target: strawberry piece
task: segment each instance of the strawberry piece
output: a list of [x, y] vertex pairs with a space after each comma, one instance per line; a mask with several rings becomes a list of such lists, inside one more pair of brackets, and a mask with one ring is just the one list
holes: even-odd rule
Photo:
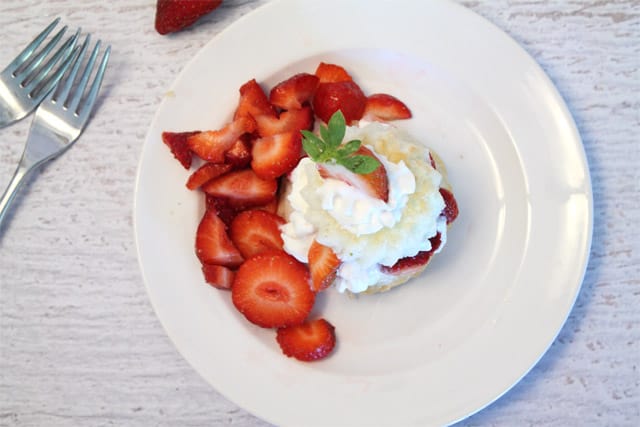
[[187, 140], [190, 149], [199, 157], [204, 160], [215, 163], [223, 163], [225, 160], [225, 152], [229, 150], [240, 137], [246, 133], [250, 133], [254, 131], [256, 126], [255, 120], [250, 117], [240, 117], [219, 130], [206, 131], [190, 136]]
[[240, 87], [240, 97], [238, 105], [234, 115], [234, 119], [250, 116], [256, 117], [260, 115], [268, 115], [275, 116], [276, 112], [260, 85], [257, 83], [255, 79], [251, 79]]
[[236, 215], [241, 211], [241, 208], [231, 206], [226, 198], [221, 198], [206, 194], [206, 209], [210, 210], [216, 214], [223, 222], [227, 228], [230, 227], [231, 224]]
[[352, 81], [352, 78], [343, 67], [339, 66], [339, 65], [321, 62], [316, 69], [315, 74], [319, 79], [319, 83], [341, 82], [348, 81]]
[[432, 168], [437, 170], [437, 166], [435, 161], [431, 153], [429, 153], [429, 158], [430, 164], [432, 167]]
[[232, 268], [238, 267], [243, 261], [242, 256], [227, 234], [225, 225], [219, 217], [212, 210], [207, 210], [204, 215], [198, 227], [196, 234], [196, 254], [202, 263], [220, 265]]
[[231, 288], [235, 274], [233, 270], [223, 266], [212, 264], [202, 264], [202, 269], [205, 281], [214, 287], [219, 289], [223, 289], [227, 290]]
[[191, 174], [186, 183], [186, 187], [191, 190], [197, 189], [208, 181], [227, 172], [231, 169], [231, 165], [226, 164], [214, 163], [205, 163], [199, 168]]
[[222, 2], [222, 0], [157, 0], [155, 20], [155, 28], [158, 33], [163, 35], [183, 29], [195, 23], [201, 17], [209, 13], [218, 7]]
[[289, 132], [257, 139], [252, 147], [252, 155], [251, 168], [255, 171], [256, 175], [264, 179], [274, 179], [288, 173], [294, 169], [300, 159], [300, 153], [302, 149], [302, 136], [300, 132]]
[[315, 302], [315, 293], [309, 288], [309, 272], [306, 266], [284, 252], [268, 252], [257, 255], [246, 260], [240, 267], [236, 273], [232, 287], [232, 301], [235, 307], [251, 322], [259, 326], [267, 328], [275, 328], [302, 324], [310, 312]]
[[305, 73], [301, 73], [295, 75], [288, 79], [279, 83], [271, 90], [269, 98], [271, 103], [275, 106], [287, 110], [302, 108], [303, 104], [311, 99], [317, 87], [319, 80], [316, 75]]
[[226, 163], [238, 169], [243, 168], [249, 164], [251, 160], [251, 150], [247, 142], [241, 138], [234, 143], [224, 154]]
[[412, 118], [412, 114], [409, 108], [400, 100], [388, 94], [373, 94], [367, 98], [363, 115], [363, 119], [371, 121], [389, 121]]
[[427, 264], [435, 252], [441, 245], [441, 234], [438, 232], [435, 236], [429, 239], [432, 246], [430, 250], [418, 252], [415, 256], [403, 258], [399, 260], [391, 267], [381, 266], [381, 271], [388, 274], [397, 275], [409, 273], [412, 274], [419, 272], [422, 267]]
[[365, 109], [366, 103], [366, 97], [358, 85], [352, 81], [342, 81], [338, 82], [320, 83], [313, 99], [313, 108], [317, 116], [326, 123], [337, 110], [341, 110], [345, 118], [346, 123], [348, 124], [361, 119]]
[[309, 249], [308, 254], [308, 263], [312, 282], [311, 286], [312, 290], [316, 292], [321, 291], [329, 287], [335, 279], [337, 271], [341, 264], [340, 260], [336, 255], [331, 248], [321, 244], [314, 240]]
[[263, 210], [267, 212], [269, 212], [273, 214], [277, 214], [278, 208], [278, 198], [276, 197], [270, 202], [263, 206], [259, 206], [254, 209], [256, 209]]
[[449, 224], [453, 222], [457, 218], [459, 211], [456, 199], [450, 191], [444, 188], [440, 188], [439, 191], [445, 202], [445, 207], [442, 213], [446, 218], [446, 223]]
[[243, 208], [264, 205], [274, 199], [278, 185], [275, 179], [266, 180], [258, 177], [254, 171], [250, 169], [233, 171], [207, 182], [202, 188], [204, 192], [215, 197], [224, 199], [228, 205], [234, 208]]
[[[340, 165], [322, 164], [317, 165], [320, 175], [324, 178], [331, 178], [340, 180], [359, 189], [372, 197], [375, 197], [384, 201], [385, 203], [388, 202], [389, 186], [386, 169], [382, 163], [379, 167], [369, 174], [357, 174]], [[375, 157], [374, 153], [369, 149], [364, 146], [361, 146], [354, 154], [371, 156]]]
[[199, 131], [195, 131], [191, 132], [162, 132], [162, 141], [167, 145], [174, 156], [182, 165], [185, 169], [189, 169], [191, 167], [192, 159], [192, 153], [187, 143], [188, 138], [199, 133]]
[[298, 133], [302, 130], [307, 130], [313, 128], [314, 116], [310, 107], [302, 107], [304, 108], [282, 112], [279, 117], [265, 115], [255, 116], [258, 134], [262, 137], [265, 137], [288, 132], [293, 132]]
[[306, 322], [301, 325], [281, 328], [277, 332], [276, 339], [280, 346], [282, 351], [286, 356], [295, 358], [301, 361], [313, 361], [322, 359], [326, 357], [331, 353], [335, 346], [335, 329], [333, 325], [324, 319], [317, 319], [315, 320]]
[[231, 223], [230, 234], [231, 239], [245, 259], [261, 253], [273, 250], [283, 250], [284, 245], [279, 227], [287, 222], [278, 215], [262, 210], [247, 210], [238, 214]]

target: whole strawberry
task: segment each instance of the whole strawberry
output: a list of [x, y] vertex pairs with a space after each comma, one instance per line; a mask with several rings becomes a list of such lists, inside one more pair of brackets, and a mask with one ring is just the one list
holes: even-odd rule
[[163, 35], [181, 30], [193, 24], [201, 17], [216, 9], [222, 2], [222, 0], [157, 0], [155, 23], [155, 27], [158, 33]]

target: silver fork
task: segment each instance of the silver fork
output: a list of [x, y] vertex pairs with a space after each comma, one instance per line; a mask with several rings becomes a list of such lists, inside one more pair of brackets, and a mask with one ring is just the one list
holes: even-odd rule
[[44, 30], [0, 73], [0, 128], [4, 127], [23, 118], [36, 108], [42, 100], [53, 88], [71, 63], [72, 55], [80, 30], [66, 40], [51, 58], [43, 64], [45, 59], [57, 45], [65, 33], [67, 26], [65, 26], [36, 54], [38, 48], [61, 19], [57, 18]]
[[[0, 200], [0, 227], [11, 202], [27, 175], [47, 161], [59, 155], [68, 149], [78, 138], [86, 126], [97, 97], [107, 64], [110, 53], [110, 45], [105, 49], [100, 62], [97, 66], [97, 70], [93, 73], [99, 53], [101, 42], [97, 42], [77, 82], [76, 78], [90, 42], [90, 35], [87, 35], [79, 51], [75, 50], [72, 56], [73, 64], [55, 90], [51, 91], [37, 109], [30, 130], [26, 145], [18, 167], [8, 187]], [[95, 74], [89, 90], [85, 93], [91, 74]]]

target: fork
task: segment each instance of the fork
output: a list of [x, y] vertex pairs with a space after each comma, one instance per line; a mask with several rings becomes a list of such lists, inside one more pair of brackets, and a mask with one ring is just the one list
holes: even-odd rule
[[[50, 54], [66, 32], [67, 26], [65, 26], [36, 54], [38, 48], [58, 23], [61, 18], [57, 18], [34, 39], [0, 74], [0, 128], [4, 127], [23, 118], [35, 109], [48, 93], [56, 84], [71, 63], [72, 55], [80, 30], [66, 40], [51, 58], [43, 64], [44, 59]], [[57, 64], [61, 64], [53, 71]]]
[[[25, 178], [29, 174], [47, 161], [61, 154], [74, 144], [86, 126], [95, 103], [105, 71], [109, 57], [111, 48], [107, 46], [97, 67], [96, 62], [100, 50], [101, 40], [97, 42], [76, 84], [79, 69], [83, 62], [88, 47], [90, 43], [90, 35], [87, 35], [81, 47], [74, 49], [72, 56], [72, 65], [64, 77], [42, 102], [37, 109], [30, 130], [26, 145], [19, 164], [8, 187], [0, 200], [0, 227], [11, 202]], [[85, 92], [92, 73], [94, 75], [93, 80], [86, 94]]]

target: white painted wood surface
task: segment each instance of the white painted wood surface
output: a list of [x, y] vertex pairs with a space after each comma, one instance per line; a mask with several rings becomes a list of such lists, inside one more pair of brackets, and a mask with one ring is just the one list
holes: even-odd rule
[[[132, 224], [133, 190], [137, 164], [146, 130], [163, 94], [179, 72], [208, 40], [240, 17], [267, 1], [226, 0], [221, 8], [190, 29], [170, 37], [159, 36], [153, 29], [155, 0], [61, 0], [46, 2], [31, 0], [1, 0], [0, 5], [0, 67], [9, 62], [23, 45], [55, 16], [61, 16], [65, 23], [99, 35], [114, 46], [99, 112], [78, 144], [62, 157], [48, 165], [24, 187], [0, 235], [0, 426], [259, 426], [268, 425], [224, 398], [200, 378], [171, 345], [149, 305], [136, 258]], [[640, 1], [483, 0], [461, 2], [494, 23], [521, 44], [545, 69], [569, 105], [582, 135], [592, 174], [595, 205], [595, 227], [590, 264], [577, 303], [560, 335], [542, 360], [513, 390], [491, 406], [459, 424], [463, 426], [542, 426], [640, 426], [640, 60]], [[29, 120], [0, 131], [0, 186], [8, 182], [19, 159], [28, 130]]]

